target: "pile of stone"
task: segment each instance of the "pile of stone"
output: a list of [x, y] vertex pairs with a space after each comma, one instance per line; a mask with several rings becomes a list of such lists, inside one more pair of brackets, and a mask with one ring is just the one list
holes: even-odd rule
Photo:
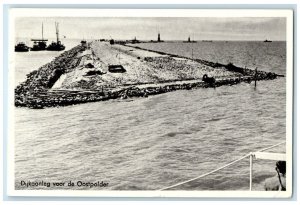
[[257, 80], [272, 80], [278, 77], [278, 75], [276, 73], [260, 71], [256, 71], [251, 69], [243, 68], [235, 66], [231, 63], [228, 64], [224, 66], [227, 70], [234, 72], [240, 73], [245, 76], [256, 76]]
[[37, 94], [38, 94], [51, 88], [54, 84], [60, 77], [64, 73], [68, 72], [77, 66], [80, 60], [76, 58], [76, 55], [85, 49], [80, 45], [75, 47], [70, 50], [66, 51], [49, 63], [44, 65], [37, 70], [35, 70], [28, 74], [26, 81], [22, 83], [15, 88], [15, 106], [26, 106], [28, 99], [32, 99], [36, 98]]
[[[189, 59], [207, 66], [214, 68], [224, 68], [228, 70], [229, 71], [236, 73], [241, 74], [244, 76], [255, 76], [256, 73], [256, 76], [257, 80], [272, 80], [278, 77], [284, 77], [284, 75], [279, 75], [275, 73], [269, 72], [259, 71], [255, 72], [255, 70], [251, 69], [238, 67], [230, 63], [226, 65], [218, 63], [216, 63], [200, 59], [193, 59], [188, 57], [176, 55], [177, 54], [169, 54], [149, 49], [142, 48], [135, 46], [126, 45], [126, 46], [135, 48], [148, 51], [150, 52], [154, 52], [160, 54], [167, 55], [170, 57], [176, 57], [185, 59]], [[150, 62], [154, 62], [156, 61], [155, 57], [145, 57], [144, 60]], [[159, 66], [163, 67], [161, 62], [158, 62]]]

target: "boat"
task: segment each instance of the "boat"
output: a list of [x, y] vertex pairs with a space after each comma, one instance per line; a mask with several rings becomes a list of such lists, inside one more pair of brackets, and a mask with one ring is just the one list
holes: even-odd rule
[[29, 47], [23, 42], [19, 42], [15, 47], [15, 52], [28, 52], [29, 51]]
[[31, 41], [35, 42], [33, 43], [33, 47], [29, 50], [33, 51], [37, 51], [46, 50], [47, 44], [45, 43], [49, 40], [43, 38], [43, 22], [42, 25], [42, 38], [40, 39], [31, 39]]
[[58, 42], [53, 42], [50, 44], [49, 45], [47, 48], [47, 50], [52, 51], [61, 51], [65, 49], [65, 47], [62, 43], [61, 45], [61, 41], [56, 41]]
[[267, 40], [267, 39], [262, 42], [273, 42], [271, 40]]
[[48, 40], [38, 39], [32, 39], [32, 41], [34, 41], [33, 47], [29, 50], [33, 51], [37, 51], [46, 50], [47, 45], [46, 42]]
[[202, 40], [202, 42], [214, 42], [211, 40]]
[[133, 38], [135, 39], [132, 39], [130, 43], [134, 44], [139, 43], [141, 42], [135, 38], [137, 37]]
[[59, 39], [59, 25], [56, 21], [55, 23], [56, 33], [56, 38], [57, 38], [56, 42], [52, 41], [52, 42], [47, 48], [47, 50], [52, 51], [61, 51], [65, 49], [65, 47], [61, 42]]
[[190, 39], [190, 35], [188, 38], [188, 41], [183, 41], [183, 43], [196, 43], [196, 41]]

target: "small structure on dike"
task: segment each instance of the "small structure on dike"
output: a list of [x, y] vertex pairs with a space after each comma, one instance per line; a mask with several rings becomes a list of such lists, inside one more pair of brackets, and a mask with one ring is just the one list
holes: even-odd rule
[[108, 67], [108, 71], [112, 73], [122, 73], [126, 72], [126, 69], [121, 65], [109, 65]]

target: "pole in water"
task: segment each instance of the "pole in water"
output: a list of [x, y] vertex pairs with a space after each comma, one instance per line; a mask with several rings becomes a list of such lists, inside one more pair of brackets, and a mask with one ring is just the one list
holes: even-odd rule
[[119, 66], [120, 64], [120, 44], [119, 46], [119, 50], [118, 50], [119, 52], [118, 56], [119, 60]]
[[257, 68], [256, 66], [255, 73], [255, 77], [254, 75], [255, 81], [255, 87], [256, 89], [257, 79]]
[[250, 157], [250, 168], [249, 183], [249, 190], [252, 191], [252, 184], [253, 170], [253, 156], [251, 152]]

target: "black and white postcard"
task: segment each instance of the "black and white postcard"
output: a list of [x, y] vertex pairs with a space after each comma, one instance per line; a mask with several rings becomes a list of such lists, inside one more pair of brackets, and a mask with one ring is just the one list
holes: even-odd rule
[[8, 81], [9, 85], [8, 174], [8, 195], [13, 196], [97, 196], [130, 197], [244, 197], [283, 198], [292, 197], [292, 102], [293, 80], [293, 11], [285, 9], [242, 10], [181, 9], [40, 9], [12, 8], [9, 12], [9, 56]]

